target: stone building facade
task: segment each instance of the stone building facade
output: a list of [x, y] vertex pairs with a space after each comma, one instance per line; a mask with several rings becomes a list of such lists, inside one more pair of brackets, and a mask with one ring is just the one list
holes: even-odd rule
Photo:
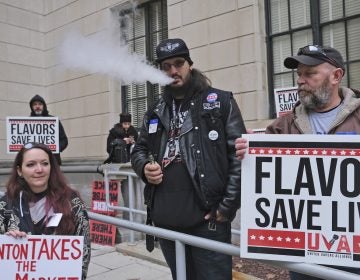
[[[109, 76], [90, 71], [67, 69], [59, 57], [59, 49], [67, 33], [76, 28], [85, 37], [102, 32], [108, 28], [108, 20], [110, 16], [135, 6], [132, 1], [116, 0], [0, 0], [0, 131], [0, 162], [7, 162], [14, 157], [6, 153], [6, 116], [28, 116], [30, 112], [29, 101], [33, 95], [38, 94], [44, 97], [47, 102], [50, 114], [60, 117], [69, 139], [69, 146], [62, 154], [64, 163], [75, 161], [103, 161], [106, 157], [106, 138], [109, 130], [118, 120], [118, 115], [124, 108], [133, 113], [126, 100], [121, 82]], [[269, 107], [273, 103], [269, 94], [268, 70], [269, 50], [266, 41], [268, 35], [266, 22], [270, 4], [272, 8], [282, 8], [282, 2], [289, 1], [245, 0], [163, 0], [166, 6], [166, 26], [168, 38], [181, 37], [187, 42], [195, 67], [205, 72], [215, 87], [232, 91], [239, 105], [248, 128], [261, 128], [266, 126], [273, 116]], [[138, 6], [157, 0], [137, 1]], [[294, 1], [308, 7], [310, 1]], [[359, 67], [355, 56], [353, 73]], [[355, 26], [360, 23], [355, 15]], [[270, 54], [275, 60], [276, 52]], [[276, 42], [271, 46], [277, 47]]]

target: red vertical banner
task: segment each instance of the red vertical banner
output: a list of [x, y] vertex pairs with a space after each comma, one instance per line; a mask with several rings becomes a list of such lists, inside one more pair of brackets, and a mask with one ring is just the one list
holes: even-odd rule
[[[116, 226], [97, 221], [90, 220], [90, 229], [91, 241], [94, 243], [103, 245], [114, 246], [115, 242]], [[105, 181], [93, 181], [92, 187], [92, 191], [91, 210], [94, 212], [107, 215], [114, 216], [116, 215], [116, 211], [107, 207], [106, 202]], [[119, 197], [120, 182], [112, 179], [109, 183], [109, 191], [110, 205], [117, 206]]]
[[[92, 211], [97, 213], [104, 214], [112, 216], [115, 216], [115, 210], [109, 209], [106, 204], [105, 183], [104, 181], [94, 181], [92, 187], [92, 196], [91, 207]], [[109, 193], [110, 203], [113, 207], [118, 205], [119, 191], [120, 187], [120, 183], [119, 181], [111, 180], [113, 181], [109, 181]]]

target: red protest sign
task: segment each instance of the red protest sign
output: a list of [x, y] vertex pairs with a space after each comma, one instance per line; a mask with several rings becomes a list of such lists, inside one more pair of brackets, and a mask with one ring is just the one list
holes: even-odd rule
[[[114, 246], [115, 240], [116, 226], [104, 223], [98, 221], [90, 220], [90, 232], [91, 240], [93, 243], [110, 246]], [[93, 181], [92, 188], [92, 196], [91, 207], [92, 211], [98, 213], [112, 216], [116, 216], [116, 211], [112, 209], [109, 209], [106, 203], [105, 181]], [[117, 206], [119, 197], [120, 182], [112, 179], [109, 183], [109, 200], [111, 206]]]
[[[115, 210], [109, 209], [107, 205], [106, 204], [106, 200], [105, 185], [104, 181], [93, 181], [92, 189], [92, 193], [91, 210], [94, 212], [108, 215], [115, 216]], [[119, 205], [118, 204], [118, 198], [120, 186], [120, 182], [119, 181], [111, 180], [113, 181], [109, 181], [109, 191], [110, 205], [115, 206]]]
[[115, 240], [116, 226], [101, 222], [92, 220], [90, 220], [90, 228], [91, 242], [102, 245], [110, 246], [114, 246], [115, 242]]

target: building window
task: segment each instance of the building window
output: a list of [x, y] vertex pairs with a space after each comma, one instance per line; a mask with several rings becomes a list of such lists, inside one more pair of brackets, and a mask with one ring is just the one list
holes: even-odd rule
[[[145, 56], [149, 62], [155, 61], [155, 49], [158, 43], [168, 37], [167, 14], [167, 0], [154, 0], [143, 3], [134, 9], [122, 10], [119, 15], [121, 35], [122, 39], [129, 47], [130, 51]], [[148, 82], [143, 84], [134, 84], [122, 86], [121, 92], [122, 98], [122, 111], [132, 113], [132, 122], [135, 127], [141, 126], [144, 113], [153, 102], [158, 99], [161, 93], [161, 87], [157, 84], [152, 84]]]
[[309, 44], [316, 44], [333, 47], [339, 50], [343, 56], [346, 64], [346, 72], [341, 85], [359, 89], [360, 87], [360, 47], [360, 1], [354, 0], [265, 0], [267, 41], [269, 94], [270, 106], [270, 116], [275, 118], [275, 107], [274, 103], [273, 90], [278, 88], [291, 87], [296, 85], [296, 72], [288, 69], [284, 67], [283, 62], [287, 56], [296, 55], [299, 48]]

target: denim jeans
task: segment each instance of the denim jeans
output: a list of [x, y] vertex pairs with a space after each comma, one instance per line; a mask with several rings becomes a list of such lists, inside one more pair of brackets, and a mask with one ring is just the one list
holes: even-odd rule
[[[186, 262], [186, 280], [232, 280], [232, 256], [207, 250], [200, 248], [187, 245], [185, 246]], [[208, 222], [204, 223], [186, 230], [176, 230], [185, 233], [222, 242], [231, 243], [231, 226], [230, 222], [216, 224], [216, 231], [210, 231], [208, 228]], [[175, 243], [176, 242], [164, 239], [159, 239], [160, 246], [166, 261], [171, 271], [173, 279], [176, 280], [176, 268], [175, 247]]]

